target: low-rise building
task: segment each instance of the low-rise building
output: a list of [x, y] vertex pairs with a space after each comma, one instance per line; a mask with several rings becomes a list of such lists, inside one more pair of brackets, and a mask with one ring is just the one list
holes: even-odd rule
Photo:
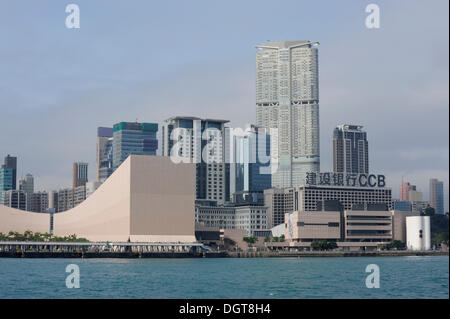
[[268, 229], [268, 221], [267, 208], [263, 206], [204, 206], [196, 205], [195, 210], [195, 219], [196, 223], [201, 223], [208, 227], [218, 227], [221, 229], [236, 229], [245, 230], [248, 236], [253, 236], [255, 231], [266, 230]]

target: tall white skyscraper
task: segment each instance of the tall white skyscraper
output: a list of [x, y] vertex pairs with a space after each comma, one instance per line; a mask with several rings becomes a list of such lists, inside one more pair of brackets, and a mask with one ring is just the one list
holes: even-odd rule
[[319, 118], [318, 51], [316, 47], [319, 42], [301, 41], [283, 41], [279, 42], [270, 42], [257, 46], [259, 50], [256, 54], [256, 93], [257, 125], [268, 129], [273, 128], [279, 129], [277, 135], [272, 137], [278, 139], [278, 169], [272, 176], [272, 187], [281, 188], [303, 185], [307, 172], [318, 172], [320, 168]]

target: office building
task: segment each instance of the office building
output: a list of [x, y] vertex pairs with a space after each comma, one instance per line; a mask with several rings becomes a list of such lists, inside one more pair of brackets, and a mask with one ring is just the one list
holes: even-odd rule
[[[379, 185], [374, 183], [378, 176], [373, 175], [369, 175], [373, 183], [373, 186], [357, 184], [350, 186], [345, 185], [339, 186], [328, 183], [330, 185], [320, 185], [310, 184], [303, 186], [283, 189], [279, 190], [275, 189], [264, 190], [264, 203], [268, 208], [269, 215], [271, 223], [270, 228], [274, 227], [284, 222], [285, 214], [295, 211], [317, 211], [321, 201], [337, 200], [342, 204], [344, 209], [351, 210], [354, 204], [366, 203], [371, 204], [381, 203], [386, 205], [389, 211], [392, 207], [392, 192], [390, 188], [384, 187], [385, 183], [380, 181], [384, 179], [383, 175], [378, 175]], [[333, 173], [320, 173], [320, 175], [329, 174], [331, 177]], [[365, 181], [367, 177], [358, 180]], [[324, 180], [320, 176], [317, 180]]]
[[316, 240], [338, 241], [342, 238], [341, 229], [341, 211], [327, 211], [319, 212], [315, 211], [311, 212], [307, 211], [296, 211], [291, 213], [286, 213], [285, 218], [286, 227], [285, 236], [286, 240], [298, 243], [304, 242], [309, 243]]
[[234, 135], [232, 143], [230, 143], [231, 150], [226, 149], [230, 154], [230, 189], [229, 193], [233, 197], [232, 202], [250, 203], [256, 203], [263, 204], [263, 190], [271, 188], [270, 146], [270, 136], [265, 134], [265, 130], [252, 125], [241, 135]]
[[61, 212], [69, 210], [77, 206], [83, 202], [86, 198], [86, 186], [84, 185], [73, 188], [69, 188], [58, 190], [57, 201], [58, 205], [55, 208], [56, 212]]
[[12, 171], [12, 188], [10, 189], [16, 190], [17, 170], [17, 157], [11, 156], [8, 154], [4, 159], [4, 163], [2, 166], [2, 168], [11, 169]]
[[207, 119], [202, 119], [195, 117], [186, 117], [178, 116], [170, 118], [165, 121], [162, 128], [162, 155], [171, 157], [172, 161], [195, 163], [196, 169], [196, 199], [209, 200], [213, 200], [221, 204], [230, 200], [229, 187], [229, 164], [225, 162], [226, 146], [228, 144], [226, 140], [226, 126], [227, 120]]
[[368, 148], [367, 133], [362, 130], [363, 126], [357, 125], [340, 125], [334, 129], [333, 138], [333, 162], [334, 172], [365, 174], [369, 174], [369, 155]]
[[195, 219], [196, 223], [200, 223], [206, 227], [217, 227], [221, 229], [234, 229], [245, 230], [246, 236], [253, 236], [258, 231], [267, 230], [269, 223], [267, 211], [267, 208], [263, 206], [207, 206], [195, 205]]
[[20, 190], [24, 191], [27, 195], [27, 210], [30, 210], [31, 208], [30, 206], [31, 196], [34, 192], [34, 180], [33, 175], [29, 174], [27, 174], [24, 178], [19, 181], [19, 190]]
[[423, 197], [422, 192], [420, 192], [416, 190], [409, 190], [408, 193], [408, 200], [411, 202], [418, 202], [423, 201]]
[[319, 118], [319, 82], [317, 42], [303, 41], [282, 41], [280, 42], [270, 42], [257, 46], [256, 61], [256, 124], [261, 127], [265, 127], [272, 138], [277, 140], [278, 148], [271, 151], [276, 155], [278, 168], [272, 176], [272, 188], [282, 188], [303, 185], [307, 172], [320, 172]]
[[366, 203], [353, 205], [352, 209], [345, 210], [342, 204], [338, 201], [333, 200], [329, 201], [319, 201], [318, 211], [296, 211], [285, 214], [284, 231], [285, 236], [287, 243], [284, 245], [290, 249], [311, 249], [311, 242], [318, 241], [335, 242], [338, 248], [344, 250], [376, 250], [379, 244], [384, 244], [390, 242], [393, 236], [392, 229], [392, 213], [387, 210], [387, 205], [383, 204], [368, 204]]
[[97, 132], [97, 138], [96, 161], [96, 169], [97, 167], [96, 176], [96, 181], [102, 183], [112, 174], [113, 170], [113, 153], [112, 149], [113, 145], [113, 128], [103, 127], [98, 127]]
[[113, 155], [112, 157], [113, 171], [117, 169], [126, 158], [130, 155], [156, 155], [158, 147], [157, 133], [158, 129], [158, 124], [154, 123], [123, 122], [122, 122], [113, 125], [113, 144], [112, 149]]
[[412, 211], [412, 203], [409, 201], [401, 201], [397, 200], [392, 202], [392, 209], [396, 211], [408, 211], [406, 212]]
[[264, 190], [264, 206], [266, 206], [268, 211], [268, 228], [272, 228], [283, 223], [284, 223], [286, 213], [290, 213], [294, 211], [294, 193], [295, 189], [291, 188], [277, 189], [274, 188], [270, 189]]
[[429, 188], [429, 200], [430, 206], [434, 208], [436, 214], [444, 214], [444, 195], [443, 182], [433, 178], [434, 179], [430, 179]]
[[360, 204], [353, 205], [353, 209], [344, 211], [345, 227], [345, 241], [362, 242], [384, 242], [391, 241], [393, 236], [392, 231], [392, 213], [388, 209], [387, 205], [381, 204], [371, 204], [366, 203]]
[[45, 213], [49, 207], [49, 198], [48, 193], [44, 191], [45, 192], [38, 192], [30, 194], [29, 197], [30, 199], [28, 200], [29, 204], [29, 208], [28, 210], [32, 212]]
[[86, 182], [88, 182], [88, 163], [78, 162], [74, 163], [73, 164], [73, 183], [72, 187], [75, 188], [81, 186], [85, 186]]
[[11, 189], [11, 190], [4, 191], [2, 194], [2, 204], [8, 207], [15, 208], [17, 209], [26, 211], [27, 209], [27, 195], [24, 191]]
[[13, 188], [13, 171], [11, 168], [1, 167], [0, 170], [0, 204], [4, 203], [3, 202], [2, 195], [5, 191], [12, 190]]
[[409, 194], [410, 191], [416, 191], [416, 186], [414, 185], [412, 185], [408, 182], [402, 182], [400, 186], [400, 201], [410, 201]]

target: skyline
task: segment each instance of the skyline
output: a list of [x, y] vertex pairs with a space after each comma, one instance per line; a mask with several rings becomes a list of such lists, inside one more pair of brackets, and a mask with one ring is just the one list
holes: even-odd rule
[[[162, 122], [171, 116], [184, 115], [229, 119], [234, 127], [256, 122], [255, 107], [255, 45], [271, 40], [312, 39], [320, 42], [319, 62], [321, 107], [320, 117], [321, 171], [332, 171], [332, 129], [341, 124], [363, 125], [368, 135], [371, 172], [385, 174], [394, 197], [398, 197], [401, 177], [413, 184], [428, 197], [428, 179], [433, 178], [443, 179], [445, 187], [445, 210], [448, 211], [448, 58], [448, 28], [443, 26], [448, 19], [448, 3], [443, 1], [425, 5], [417, 2], [397, 2], [393, 5], [381, 0], [381, 29], [368, 31], [364, 25], [366, 2], [360, 2], [342, 7], [331, 3], [323, 13], [316, 5], [284, 1], [303, 10], [306, 20], [298, 19], [299, 31], [290, 30], [291, 20], [280, 29], [273, 25], [249, 26], [240, 33], [241, 39], [232, 39], [232, 31], [218, 28], [224, 21], [213, 22], [207, 14], [201, 15], [205, 20], [181, 20], [178, 25], [188, 28], [157, 28], [162, 34], [152, 34], [148, 44], [135, 42], [157, 22], [134, 19], [129, 26], [102, 25], [102, 19], [111, 22], [121, 13], [124, 20], [154, 11], [123, 7], [121, 3], [110, 7], [104, 2], [89, 4], [85, 1], [77, 1], [81, 10], [81, 29], [76, 31], [64, 29], [64, 5], [39, 5], [33, 19], [27, 22], [24, 2], [5, 5], [15, 13], [4, 15], [8, 10], [0, 10], [0, 36], [9, 39], [0, 44], [0, 58], [9, 62], [0, 66], [5, 76], [0, 79], [0, 109], [10, 119], [0, 127], [0, 156], [10, 154], [18, 157], [18, 180], [30, 172], [35, 177], [37, 190], [62, 188], [70, 185], [72, 162], [85, 161], [89, 163], [89, 181], [95, 180], [95, 154], [97, 126], [110, 126], [121, 121]], [[237, 12], [237, 30], [249, 18], [245, 11], [255, 8], [247, 3], [241, 5], [243, 12]], [[207, 41], [191, 43], [184, 36], [193, 30], [201, 31]], [[414, 40], [423, 38], [427, 35], [427, 46], [416, 46]], [[294, 13], [274, 11], [273, 15], [290, 17]], [[24, 29], [34, 34], [35, 40], [27, 41]], [[317, 13], [318, 19], [307, 18], [308, 9]], [[202, 30], [202, 22], [210, 23], [213, 30]], [[205, 10], [214, 10], [200, 1], [192, 4], [194, 7], [203, 3]], [[186, 17], [196, 9], [186, 6]], [[105, 6], [112, 10], [106, 12], [99, 10]], [[330, 22], [328, 27], [322, 26], [321, 21]], [[232, 14], [227, 6], [224, 15]], [[219, 36], [229, 34], [225, 41]], [[24, 68], [15, 68], [19, 62]], [[133, 35], [129, 38], [124, 29]], [[110, 27], [116, 30], [108, 34]]]

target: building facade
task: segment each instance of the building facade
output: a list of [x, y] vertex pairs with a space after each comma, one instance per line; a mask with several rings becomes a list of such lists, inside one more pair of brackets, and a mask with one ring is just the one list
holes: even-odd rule
[[170, 156], [173, 161], [178, 162], [194, 163], [196, 167], [196, 199], [214, 200], [221, 204], [229, 200], [230, 196], [229, 191], [229, 165], [225, 159], [226, 149], [226, 126], [227, 120], [206, 119], [202, 119], [195, 117], [184, 117], [178, 116], [167, 119], [162, 126], [162, 156]]
[[18, 209], [21, 210], [27, 210], [27, 195], [24, 191], [18, 190], [11, 190], [13, 189], [5, 191], [2, 193], [2, 204], [5, 206]]
[[226, 150], [231, 152], [230, 157], [230, 195], [232, 196], [237, 193], [244, 196], [238, 196], [238, 200], [242, 200], [247, 196], [254, 196], [262, 198], [263, 190], [271, 188], [270, 146], [270, 136], [265, 134], [265, 130], [252, 125], [245, 133], [239, 136], [234, 135], [231, 147], [234, 149]]
[[11, 169], [12, 171], [12, 187], [11, 189], [15, 190], [17, 189], [16, 185], [17, 177], [17, 157], [12, 156], [8, 154], [4, 159], [4, 163], [2, 166], [2, 168]]
[[317, 211], [323, 201], [338, 201], [343, 205], [343, 209], [350, 210], [356, 204], [366, 203], [371, 204], [385, 204], [389, 211], [392, 207], [392, 192], [390, 188], [384, 187], [359, 187], [355, 186], [351, 187], [343, 186], [310, 186], [312, 185], [281, 189], [271, 189], [264, 191], [264, 205], [268, 207], [268, 213], [270, 217], [270, 228], [274, 227], [284, 222], [285, 214], [295, 211]]
[[429, 192], [430, 192], [429, 199], [430, 206], [434, 208], [436, 214], [444, 214], [444, 195], [443, 182], [436, 179], [430, 179]]
[[112, 149], [113, 145], [113, 129], [106, 127], [98, 127], [97, 132], [96, 164], [97, 171], [96, 172], [96, 181], [102, 183], [112, 174], [113, 170], [113, 153]]
[[24, 191], [27, 195], [27, 210], [31, 210], [31, 202], [30, 204], [32, 194], [34, 193], [34, 180], [33, 175], [29, 174], [27, 174], [24, 178], [19, 181], [19, 190], [20, 190]]
[[195, 210], [195, 219], [196, 223], [200, 223], [206, 227], [217, 227], [221, 229], [234, 229], [245, 230], [247, 236], [253, 236], [255, 232], [268, 229], [268, 220], [267, 207], [261, 206], [206, 206], [196, 205]]
[[408, 182], [402, 182], [400, 185], [400, 201], [410, 201], [409, 195], [410, 191], [416, 191], [416, 186], [414, 185], [412, 185]]
[[117, 169], [124, 160], [131, 154], [138, 155], [156, 155], [158, 147], [157, 133], [158, 131], [158, 124], [154, 123], [123, 122], [122, 122], [113, 125], [113, 144], [112, 148], [113, 152], [113, 171]]
[[55, 207], [55, 212], [61, 212], [69, 210], [77, 206], [81, 203], [86, 199], [86, 185], [73, 188], [69, 188], [58, 190], [57, 201], [57, 207]]
[[333, 138], [333, 162], [334, 172], [365, 174], [369, 174], [369, 158], [367, 133], [362, 130], [363, 126], [357, 125], [340, 125], [334, 129]]
[[13, 171], [11, 168], [1, 167], [0, 170], [0, 204], [4, 203], [3, 202], [2, 194], [6, 191], [14, 189], [13, 188]]
[[49, 197], [47, 192], [35, 192], [37, 193], [33, 193], [30, 195], [29, 204], [30, 205], [28, 210], [32, 212], [45, 213], [49, 207]]
[[272, 150], [276, 155], [278, 168], [272, 177], [272, 184], [274, 188], [282, 188], [302, 185], [307, 172], [318, 172], [320, 168], [319, 121], [319, 83], [317, 42], [303, 41], [283, 41], [279, 42], [270, 42], [257, 46], [256, 61], [256, 111], [257, 115], [256, 124], [261, 127], [265, 127], [273, 139], [277, 139], [278, 145], [277, 149]]
[[84, 186], [88, 181], [88, 163], [80, 162], [75, 162], [77, 163], [73, 163], [73, 183], [72, 187], [75, 188], [80, 186]]

